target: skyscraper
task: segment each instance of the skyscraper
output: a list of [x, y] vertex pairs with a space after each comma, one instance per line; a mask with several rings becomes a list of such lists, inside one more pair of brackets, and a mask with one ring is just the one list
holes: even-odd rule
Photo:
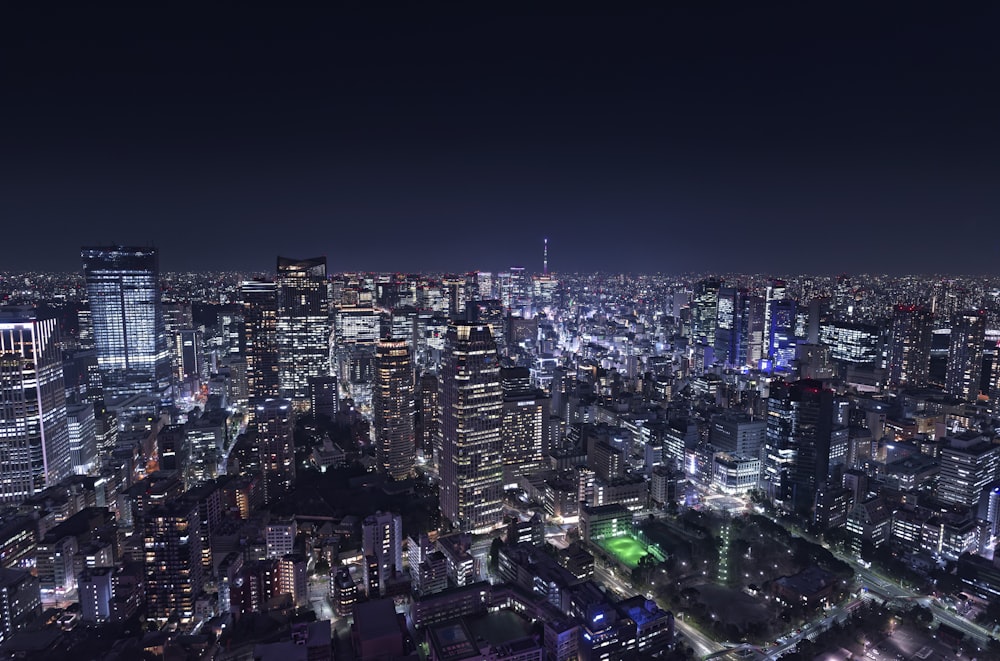
[[308, 377], [330, 375], [330, 328], [329, 307], [325, 257], [297, 260], [278, 256], [277, 262], [277, 340], [280, 390], [283, 397], [305, 401], [309, 396]]
[[504, 480], [509, 483], [516, 483], [517, 477], [540, 469], [545, 451], [549, 427], [550, 399], [530, 386], [530, 369], [523, 367], [501, 369], [501, 383], [503, 391], [502, 458], [504, 465]]
[[414, 375], [410, 349], [406, 342], [401, 340], [381, 340], [377, 346], [375, 356], [375, 385], [373, 393], [373, 403], [376, 455], [380, 469], [395, 481], [405, 479], [412, 474], [416, 453], [414, 427]]
[[908, 385], [921, 386], [927, 384], [930, 359], [932, 328], [932, 316], [926, 308], [914, 305], [898, 305], [894, 307], [891, 325], [888, 356], [889, 383], [896, 385]]
[[967, 401], [974, 402], [978, 397], [980, 390], [986, 326], [986, 313], [982, 309], [959, 313], [953, 316], [945, 385], [946, 392]]
[[243, 350], [247, 363], [247, 386], [249, 398], [277, 398], [280, 393], [278, 365], [277, 326], [277, 291], [275, 283], [263, 281], [242, 282], [241, 294], [244, 305], [244, 315]]
[[264, 504], [271, 504], [294, 487], [295, 480], [294, 435], [295, 417], [291, 401], [283, 399], [269, 399], [257, 403], [254, 417], [257, 437], [257, 447], [263, 481]]
[[160, 298], [158, 252], [156, 248], [111, 246], [82, 248], [82, 257], [98, 362], [105, 384], [105, 392], [112, 396], [152, 392], [166, 394], [171, 384], [171, 363]]
[[441, 413], [440, 506], [442, 515], [451, 521], [454, 526], [466, 532], [486, 532], [501, 525], [502, 474], [501, 437], [503, 398], [497, 349], [488, 326], [456, 321], [448, 327], [440, 381], [440, 399]]
[[35, 311], [25, 308], [0, 308], [0, 503], [16, 504], [69, 475], [72, 469], [61, 351], [57, 319], [39, 319]]
[[825, 484], [829, 471], [831, 438], [833, 419], [833, 392], [823, 387], [822, 382], [810, 380], [801, 380], [793, 383], [778, 382], [771, 385], [768, 403], [763, 479], [772, 499], [789, 509], [805, 511], [812, 505], [816, 490]]

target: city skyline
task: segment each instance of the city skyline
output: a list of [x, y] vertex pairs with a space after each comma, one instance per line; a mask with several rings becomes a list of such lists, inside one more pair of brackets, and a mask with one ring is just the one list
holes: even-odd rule
[[[136, 13], [79, 12], [40, 16], [27, 7], [10, 18], [19, 31], [4, 42], [16, 64], [2, 73], [9, 92], [0, 214], [12, 220], [0, 259], [6, 270], [65, 269], [79, 245], [112, 240], [127, 245], [154, 242], [164, 254], [163, 270], [261, 268], [277, 254], [326, 254], [333, 270], [468, 271], [478, 267], [484, 252], [498, 265], [541, 263], [541, 241], [548, 236], [552, 271], [688, 272], [694, 269], [803, 272], [974, 273], [993, 269], [968, 262], [965, 242], [998, 240], [995, 154], [1000, 138], [993, 116], [996, 43], [988, 32], [997, 7], [898, 11], [882, 6], [821, 14], [807, 7], [738, 9], [664, 8], [567, 16], [465, 13], [376, 15], [325, 9], [274, 16], [259, 10], [205, 11], [197, 24]], [[39, 224], [59, 230], [45, 235], [45, 252], [29, 258], [23, 249]]]

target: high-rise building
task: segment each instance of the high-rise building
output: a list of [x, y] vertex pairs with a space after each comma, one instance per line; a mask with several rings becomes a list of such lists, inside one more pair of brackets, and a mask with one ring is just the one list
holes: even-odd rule
[[946, 392], [969, 402], [976, 401], [980, 392], [987, 314], [982, 310], [974, 310], [960, 313], [953, 316], [945, 385]]
[[184, 499], [165, 502], [152, 508], [145, 517], [144, 540], [147, 617], [161, 621], [175, 615], [183, 621], [193, 618], [195, 602], [202, 588], [202, 538], [197, 504]]
[[284, 399], [268, 399], [256, 404], [254, 418], [256, 429], [256, 439], [260, 465], [263, 481], [263, 494], [264, 504], [271, 504], [294, 487], [295, 479], [294, 435], [295, 417], [291, 401]]
[[833, 422], [833, 392], [818, 381], [801, 380], [793, 383], [778, 382], [771, 385], [767, 411], [767, 424], [765, 441], [763, 479], [772, 499], [787, 508], [803, 512], [813, 505], [815, 492], [828, 480], [831, 438]]
[[171, 385], [171, 356], [166, 335], [160, 295], [158, 252], [156, 248], [111, 246], [82, 248], [82, 257], [98, 362], [105, 384], [105, 392], [113, 396], [153, 392], [166, 395]]
[[339, 406], [339, 384], [336, 376], [318, 376], [309, 378], [308, 383], [310, 398], [310, 408], [312, 415], [316, 417], [323, 416], [331, 420], [335, 417]]
[[699, 282], [695, 285], [691, 306], [691, 336], [694, 343], [714, 346], [715, 342], [716, 327], [718, 322], [720, 290], [721, 284], [719, 280], [713, 279], [707, 279]]
[[308, 399], [308, 377], [330, 375], [330, 333], [329, 300], [325, 257], [300, 260], [278, 257], [277, 264], [277, 339], [280, 389], [283, 397], [291, 399], [304, 400]]
[[547, 447], [547, 437], [549, 429], [550, 400], [547, 396], [531, 387], [530, 369], [523, 367], [501, 369], [501, 384], [503, 392], [502, 455], [505, 482], [514, 483], [517, 477], [539, 470]]
[[[362, 556], [374, 558], [378, 566], [377, 573], [377, 585], [370, 586], [377, 589], [379, 595], [385, 593], [385, 581], [396, 573], [402, 571], [402, 524], [400, 515], [387, 512], [378, 512], [365, 518], [362, 524]], [[377, 596], [370, 593], [369, 597]]]
[[828, 347], [830, 351], [830, 356], [832, 360], [848, 363], [874, 365], [880, 360], [880, 328], [871, 325], [838, 321], [821, 325], [819, 335], [820, 343]]
[[94, 404], [88, 403], [67, 406], [67, 420], [72, 470], [73, 474], [82, 475], [90, 474], [99, 466], [97, 452], [97, 436]]
[[245, 356], [247, 364], [247, 391], [249, 399], [264, 398], [277, 398], [280, 394], [277, 339], [277, 291], [275, 283], [263, 281], [249, 281], [241, 284], [241, 295], [244, 305], [244, 324], [242, 352]]
[[728, 411], [712, 417], [708, 440], [715, 450], [743, 457], [759, 457], [761, 449], [764, 445], [766, 434], [766, 422], [762, 419], [755, 419], [748, 415], [741, 413]]
[[417, 407], [418, 417], [418, 423], [416, 427], [416, 445], [422, 452], [425, 459], [429, 461], [435, 455], [435, 451], [440, 449], [438, 444], [439, 438], [439, 408], [438, 404], [439, 392], [439, 384], [437, 376], [431, 373], [424, 373], [420, 375], [418, 397], [419, 403]]
[[416, 453], [414, 429], [414, 375], [410, 349], [404, 340], [383, 340], [378, 343], [375, 355], [375, 381], [373, 393], [373, 407], [376, 457], [381, 470], [394, 480], [406, 479], [412, 475]]
[[888, 351], [888, 381], [894, 385], [904, 385], [923, 386], [928, 382], [932, 333], [932, 316], [926, 308], [914, 305], [896, 305], [893, 311]]
[[37, 618], [41, 616], [42, 611], [39, 584], [38, 579], [26, 570], [21, 570], [2, 568], [0, 572], [0, 642], [6, 641], [16, 632], [24, 629]]
[[940, 450], [940, 471], [936, 493], [940, 500], [968, 507], [976, 507], [990, 485], [1000, 477], [1000, 445], [991, 443], [989, 439], [972, 433], [947, 438], [948, 445]]
[[41, 490], [58, 482], [72, 472], [69, 433], [66, 416], [66, 399], [57, 319], [40, 319], [33, 310], [25, 308], [0, 308], [0, 457], [0, 503], [17, 504]]
[[441, 415], [440, 503], [441, 513], [456, 527], [467, 532], [485, 532], [500, 526], [502, 521], [502, 473], [501, 438], [503, 403], [499, 361], [496, 346], [488, 326], [456, 321], [448, 327], [440, 381], [440, 397]]

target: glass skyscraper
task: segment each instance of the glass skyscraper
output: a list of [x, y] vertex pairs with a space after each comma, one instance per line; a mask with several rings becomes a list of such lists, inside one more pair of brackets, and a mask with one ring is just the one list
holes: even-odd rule
[[71, 473], [69, 436], [61, 351], [57, 319], [39, 319], [33, 310], [22, 308], [0, 308], [0, 503], [17, 504], [38, 491], [59, 481]]
[[154, 392], [166, 395], [171, 385], [171, 363], [160, 299], [158, 251], [155, 247], [83, 247], [82, 256], [98, 363], [105, 386], [105, 392], [112, 396]]
[[277, 257], [277, 335], [280, 390], [283, 397], [298, 400], [306, 400], [309, 396], [309, 377], [326, 376], [330, 375], [330, 328], [328, 288], [326, 274], [326, 257], [299, 260]]

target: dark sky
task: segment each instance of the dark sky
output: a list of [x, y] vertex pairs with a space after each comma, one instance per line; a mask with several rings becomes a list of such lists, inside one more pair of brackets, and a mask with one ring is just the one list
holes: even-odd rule
[[156, 243], [165, 269], [272, 269], [276, 253], [299, 257], [326, 253], [332, 270], [435, 270], [500, 269], [517, 263], [540, 270], [542, 237], [548, 236], [555, 270], [994, 273], [1000, 221], [1000, 4], [936, 3], [925, 10], [904, 3], [792, 3], [777, 5], [693, 2], [634, 12], [573, 15], [391, 12], [227, 8], [205, 12], [0, 9], [0, 269], [78, 270], [80, 244]]

